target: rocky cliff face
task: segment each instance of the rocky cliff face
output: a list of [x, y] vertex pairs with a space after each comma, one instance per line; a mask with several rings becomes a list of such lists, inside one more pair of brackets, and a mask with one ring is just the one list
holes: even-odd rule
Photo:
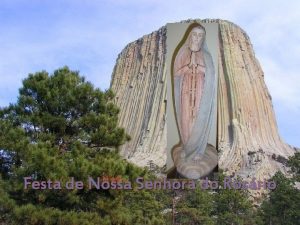
[[119, 54], [112, 77], [111, 86], [116, 95], [115, 101], [121, 110], [119, 117], [119, 125], [125, 128], [132, 139], [121, 148], [121, 154], [130, 161], [140, 166], [155, 165], [163, 167], [166, 161], [166, 154], [165, 149], [166, 145], [165, 112], [165, 104], [166, 86], [164, 69], [166, 46], [166, 29], [164, 27], [159, 30], [145, 36], [138, 40], [127, 45], [123, 51]]
[[219, 160], [219, 167], [231, 173], [235, 172], [245, 177], [255, 177], [259, 179], [270, 177], [276, 170], [281, 169], [284, 173], [285, 169], [284, 164], [278, 158], [282, 157], [286, 158], [294, 153], [295, 149], [283, 142], [279, 135], [270, 95], [264, 81], [264, 74], [256, 58], [248, 36], [237, 26], [229, 22], [219, 21], [220, 35], [219, 70], [218, 109], [218, 138]]
[[[218, 22], [219, 26], [219, 62], [218, 113], [218, 135], [219, 167], [229, 174], [235, 174], [244, 177], [254, 177], [262, 180], [271, 176], [278, 170], [286, 172], [285, 162], [288, 156], [292, 155], [296, 150], [284, 143], [279, 135], [270, 95], [264, 81], [264, 75], [259, 63], [256, 58], [248, 36], [241, 28], [231, 22], [219, 20], [202, 20], [202, 23]], [[166, 158], [166, 138], [165, 105], [166, 86], [164, 68], [166, 49], [166, 26], [127, 45], [118, 57], [111, 81], [111, 88], [116, 94], [116, 103], [121, 109], [119, 125], [125, 128], [133, 139], [122, 147], [121, 152], [124, 157], [140, 166], [145, 166], [151, 163], [163, 168]]]

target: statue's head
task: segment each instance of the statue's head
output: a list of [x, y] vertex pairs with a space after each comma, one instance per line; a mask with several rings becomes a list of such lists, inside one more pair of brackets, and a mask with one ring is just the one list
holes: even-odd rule
[[205, 34], [206, 34], [204, 27], [203, 27], [199, 25], [199, 26], [193, 28], [190, 33], [188, 39], [188, 44], [191, 51], [199, 51], [205, 38]]

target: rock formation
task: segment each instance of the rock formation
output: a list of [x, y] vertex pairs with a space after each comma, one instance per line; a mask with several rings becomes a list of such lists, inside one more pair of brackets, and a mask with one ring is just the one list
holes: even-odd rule
[[151, 164], [163, 167], [166, 162], [166, 155], [165, 148], [166, 144], [165, 113], [165, 102], [166, 86], [164, 69], [166, 46], [166, 29], [162, 28], [134, 42], [127, 45], [123, 51], [119, 54], [115, 68], [112, 76], [111, 87], [116, 95], [115, 100], [121, 111], [119, 117], [119, 125], [125, 128], [127, 132], [131, 137], [131, 141], [125, 144], [121, 149], [121, 154], [130, 161], [140, 166], [146, 166]]
[[286, 158], [294, 153], [295, 150], [290, 146], [284, 143], [280, 137], [277, 129], [276, 120], [272, 105], [271, 98], [264, 81], [264, 74], [256, 58], [249, 38], [246, 33], [237, 26], [229, 22], [219, 21], [220, 35], [219, 72], [218, 107], [218, 139], [219, 161], [219, 167], [232, 173], [234, 172], [244, 176], [256, 177], [258, 179], [270, 177], [276, 170], [280, 169], [285, 170], [284, 165], [276, 160], [275, 158], [279, 156]]
[[[245, 32], [236, 25], [228, 21], [207, 19], [200, 22], [205, 23], [217, 22], [219, 26], [219, 54], [218, 71], [219, 75], [218, 100], [218, 136], [217, 141], [219, 160], [219, 167], [229, 174], [239, 175], [245, 178], [250, 178], [254, 177], [261, 180], [269, 178], [278, 170], [287, 173], [284, 163], [288, 157], [294, 153], [295, 149], [284, 143], [279, 135], [270, 95], [264, 81], [264, 75], [259, 63], [256, 58], [249, 38]], [[119, 54], [112, 77], [111, 86], [116, 95], [115, 101], [121, 110], [119, 120], [119, 125], [125, 128], [128, 134], [132, 137], [131, 141], [124, 145], [121, 149], [122, 156], [140, 166], [146, 166], [152, 163], [160, 167], [164, 166], [166, 159], [166, 138], [165, 105], [166, 86], [164, 68], [166, 49], [166, 26], [162, 28], [127, 45], [123, 51]]]

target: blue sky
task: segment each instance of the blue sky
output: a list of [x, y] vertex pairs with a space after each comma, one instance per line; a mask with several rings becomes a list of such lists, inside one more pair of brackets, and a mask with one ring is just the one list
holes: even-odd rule
[[268, 1], [254, 0], [250, 1], [236, 0], [219, 1], [213, 0], [208, 1], [198, 0], [187, 1], [153, 0], [149, 1], [137, 0], [113, 0], [109, 1], [91, 0], [0, 0], [0, 107], [16, 101], [18, 93], [22, 80], [30, 73], [42, 70], [50, 72], [62, 66], [67, 65], [73, 70], [77, 70], [96, 86], [105, 89], [109, 87], [111, 75], [116, 58], [122, 49], [130, 42], [159, 28], [169, 22], [176, 22], [190, 18], [218, 18], [232, 21], [244, 29], [250, 37], [255, 53], [265, 73], [265, 80], [272, 97], [280, 133], [284, 140], [289, 144], [300, 147], [300, 87], [299, 63], [300, 59], [300, 1]]

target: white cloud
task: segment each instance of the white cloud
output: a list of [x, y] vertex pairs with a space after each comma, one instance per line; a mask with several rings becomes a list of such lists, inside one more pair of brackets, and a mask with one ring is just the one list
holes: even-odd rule
[[271, 91], [273, 100], [281, 104], [282, 106], [290, 111], [296, 111], [300, 112], [300, 103], [299, 99], [300, 93], [299, 85], [300, 81], [300, 77], [298, 71], [289, 70], [285, 70], [273, 61], [270, 59], [263, 58], [261, 62], [263, 66], [265, 74], [268, 74], [265, 78], [268, 87]]

